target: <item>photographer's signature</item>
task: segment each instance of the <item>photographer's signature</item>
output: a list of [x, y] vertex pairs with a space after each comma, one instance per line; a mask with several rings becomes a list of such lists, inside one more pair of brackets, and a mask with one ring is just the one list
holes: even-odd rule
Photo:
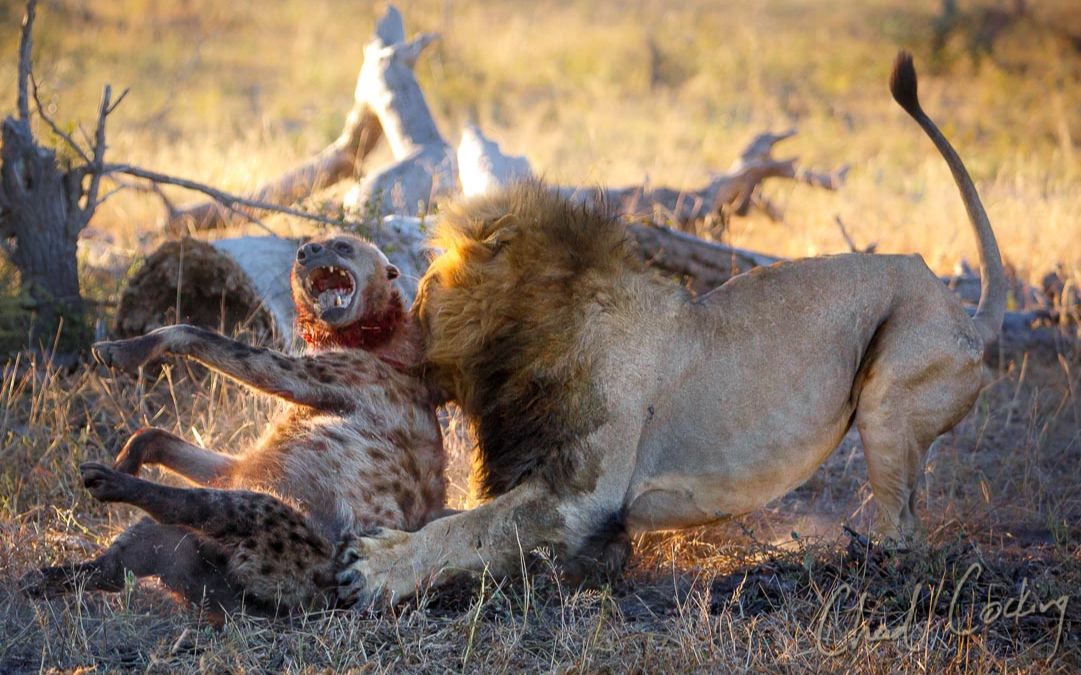
[[[918, 600], [926, 585], [920, 581], [913, 590], [908, 609], [902, 624], [891, 627], [885, 623], [869, 620], [865, 613], [865, 605], [868, 598], [867, 592], [860, 593], [855, 608], [855, 625], [839, 635], [833, 634], [839, 629], [836, 624], [826, 624], [832, 616], [838, 618], [850, 612], [843, 605], [857, 592], [850, 584], [842, 583], [835, 588], [820, 611], [815, 628], [815, 639], [818, 650], [829, 657], [839, 655], [862, 644], [906, 641], [918, 618], [931, 622], [943, 589], [941, 585], [936, 587], [926, 586], [932, 596], [926, 616], [917, 617]], [[1061, 640], [1070, 595], [1065, 595], [1044, 601], [1030, 591], [1027, 579], [1023, 579], [1018, 593], [1003, 600], [992, 600], [977, 611], [973, 608], [967, 611], [961, 604], [965, 584], [977, 581], [984, 570], [979, 563], [972, 563], [960, 578], [949, 603], [946, 619], [947, 629], [956, 636], [968, 636], [997, 621], [1018, 619], [1035, 614], [1057, 616], [1054, 645], [1049, 655], [1055, 655]]]

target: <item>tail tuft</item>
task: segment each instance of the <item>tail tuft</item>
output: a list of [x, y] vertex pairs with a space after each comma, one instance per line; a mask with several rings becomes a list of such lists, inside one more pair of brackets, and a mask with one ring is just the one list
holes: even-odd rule
[[910, 114], [915, 115], [921, 110], [917, 92], [917, 77], [911, 53], [901, 50], [897, 55], [889, 83], [891, 93], [896, 102]]

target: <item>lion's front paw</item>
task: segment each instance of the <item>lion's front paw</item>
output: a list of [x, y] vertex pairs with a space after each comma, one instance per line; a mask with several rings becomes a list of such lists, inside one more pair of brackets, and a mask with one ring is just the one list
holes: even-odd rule
[[354, 561], [336, 574], [338, 606], [347, 608], [360, 607], [366, 607], [374, 603], [375, 596], [372, 592], [369, 580], [372, 575], [366, 559], [357, 557], [359, 553], [350, 551]]
[[336, 557], [338, 596], [339, 607], [367, 607], [381, 600], [392, 601], [401, 599], [404, 589], [391, 578], [395, 561], [400, 560], [399, 549], [409, 542], [409, 533], [386, 529], [382, 529], [369, 536], [353, 537], [341, 547]]
[[136, 479], [98, 463], [85, 463], [79, 466], [84, 486], [97, 500], [105, 502], [115, 502], [126, 501], [130, 493], [131, 481]]
[[128, 371], [134, 371], [146, 363], [163, 355], [166, 351], [164, 341], [159, 335], [150, 334], [143, 336], [124, 340], [99, 342], [92, 345], [92, 351], [96, 359], [104, 365]]

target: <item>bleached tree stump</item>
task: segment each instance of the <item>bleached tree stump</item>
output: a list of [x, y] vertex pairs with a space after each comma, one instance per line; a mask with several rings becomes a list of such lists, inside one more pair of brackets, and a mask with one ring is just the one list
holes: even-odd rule
[[515, 181], [528, 179], [534, 176], [528, 159], [522, 156], [509, 156], [504, 154], [496, 142], [486, 137], [476, 125], [470, 124], [463, 129], [457, 152], [459, 178], [463, 195], [468, 196], [480, 195], [510, 184]]
[[456, 169], [453, 152], [438, 130], [413, 71], [416, 61], [425, 48], [439, 36], [425, 32], [406, 42], [403, 19], [392, 5], [377, 26], [375, 38], [367, 46], [355, 93], [356, 100], [363, 100], [378, 119], [396, 162], [366, 177], [345, 196], [344, 207], [355, 212], [376, 209], [381, 214], [417, 215], [428, 211], [431, 199], [457, 191]]
[[[254, 201], [280, 205], [292, 204], [334, 184], [357, 176], [357, 170], [385, 134], [397, 163], [366, 176], [346, 199], [347, 208], [360, 211], [374, 199], [373, 208], [383, 214], [397, 213], [416, 214], [419, 207], [425, 211], [432, 196], [456, 189], [454, 163], [449, 147], [439, 134], [412, 70], [421, 52], [439, 36], [426, 32], [407, 42], [401, 13], [394, 7], [389, 6], [366, 49], [354, 92], [354, 104], [337, 139], [314, 157], [246, 195]], [[164, 230], [173, 234], [214, 229], [226, 226], [236, 215], [235, 211], [213, 201], [172, 209], [165, 215]], [[244, 213], [257, 214], [259, 209], [242, 207]]]

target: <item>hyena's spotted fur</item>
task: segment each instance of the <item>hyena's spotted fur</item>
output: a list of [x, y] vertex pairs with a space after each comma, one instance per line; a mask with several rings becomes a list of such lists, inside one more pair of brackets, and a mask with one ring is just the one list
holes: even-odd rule
[[[151, 516], [122, 534], [102, 556], [87, 563], [42, 569], [27, 587], [42, 592], [67, 592], [80, 582], [95, 590], [122, 589], [126, 570], [140, 576], [158, 575], [168, 586], [194, 601], [210, 600], [219, 608], [276, 612], [284, 608], [325, 606], [334, 600], [334, 547], [354, 533], [381, 527], [414, 531], [443, 513], [445, 499], [444, 452], [433, 397], [419, 376], [421, 343], [392, 283], [397, 271], [376, 248], [356, 238], [340, 236], [302, 246], [292, 275], [299, 329], [311, 345], [308, 355], [292, 356], [239, 343], [211, 331], [189, 326], [168, 326], [138, 338], [95, 345], [95, 353], [105, 364], [131, 370], [166, 353], [186, 356], [242, 383], [291, 403], [254, 447], [237, 456], [208, 451], [157, 428], [133, 434], [110, 469], [97, 463], [82, 466], [84, 483], [97, 499], [137, 505]], [[202, 487], [172, 488], [136, 478], [141, 466], [158, 464]]]

